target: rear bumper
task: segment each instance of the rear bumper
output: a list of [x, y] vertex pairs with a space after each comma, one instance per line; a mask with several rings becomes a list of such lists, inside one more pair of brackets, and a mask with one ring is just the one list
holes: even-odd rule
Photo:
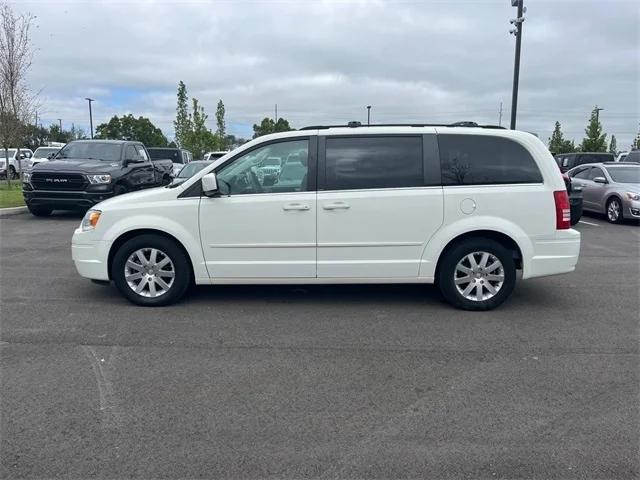
[[108, 263], [109, 243], [102, 241], [86, 240], [88, 233], [78, 229], [74, 233], [72, 240], [72, 258], [79, 274], [86, 278], [105, 281], [109, 280]]
[[581, 236], [579, 232], [570, 228], [569, 230], [560, 230], [556, 232], [555, 238], [549, 239], [538, 239], [533, 242], [534, 254], [529, 262], [525, 267], [523, 271], [523, 279], [567, 273], [574, 271], [579, 257]]
[[113, 192], [107, 190], [99, 192], [71, 191], [55, 191], [33, 190], [23, 190], [23, 195], [25, 202], [28, 206], [36, 206], [45, 207], [53, 209], [67, 209], [71, 210], [78, 209], [82, 209], [86, 210], [96, 204], [113, 196]]

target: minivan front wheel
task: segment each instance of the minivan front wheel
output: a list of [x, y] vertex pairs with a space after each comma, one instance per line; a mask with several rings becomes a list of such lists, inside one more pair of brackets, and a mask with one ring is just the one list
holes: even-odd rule
[[136, 304], [146, 306], [158, 306], [171, 304], [179, 300], [189, 287], [191, 275], [189, 260], [181, 248], [172, 240], [159, 235], [147, 234], [132, 238], [123, 244], [114, 255], [111, 273], [115, 284], [120, 291], [127, 299]]
[[453, 247], [446, 253], [439, 268], [437, 282], [444, 298], [455, 307], [467, 310], [490, 310], [500, 305], [511, 293], [515, 285], [516, 273], [516, 266], [511, 252], [499, 243], [490, 239], [478, 238], [464, 240]]

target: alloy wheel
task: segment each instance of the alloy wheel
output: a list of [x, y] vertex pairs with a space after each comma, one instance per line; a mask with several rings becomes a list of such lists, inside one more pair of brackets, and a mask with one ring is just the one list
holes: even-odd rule
[[607, 214], [609, 221], [614, 222], [618, 221], [618, 220], [620, 216], [620, 210], [621, 210], [619, 202], [616, 200], [611, 200], [607, 209]]
[[135, 251], [129, 256], [125, 264], [124, 273], [127, 284], [135, 293], [141, 296], [152, 298], [158, 297], [168, 292], [175, 280], [175, 270], [174, 265], [171, 259], [167, 254], [160, 250], [155, 248], [143, 248]]
[[465, 298], [469, 300], [479, 302], [488, 300], [496, 296], [504, 284], [505, 280], [505, 273], [503, 265], [497, 257], [489, 252], [477, 251], [464, 256], [457, 264], [454, 271], [454, 283], [458, 292]]

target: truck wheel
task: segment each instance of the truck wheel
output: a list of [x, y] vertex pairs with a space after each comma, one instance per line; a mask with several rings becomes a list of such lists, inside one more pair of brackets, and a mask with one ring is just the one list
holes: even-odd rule
[[145, 306], [159, 306], [168, 305], [176, 302], [184, 295], [191, 283], [191, 272], [190, 261], [182, 249], [172, 240], [159, 235], [145, 234], [133, 238], [124, 243], [115, 254], [111, 267], [112, 278], [119, 291], [130, 301], [135, 304]]
[[44, 217], [48, 216], [52, 213], [52, 209], [50, 209], [45, 207], [28, 205], [27, 207], [30, 213], [38, 217]]
[[472, 238], [461, 241], [446, 253], [439, 266], [437, 282], [443, 296], [452, 305], [463, 310], [490, 310], [500, 305], [511, 293], [515, 285], [516, 275], [516, 268], [511, 252], [496, 241], [486, 238]]

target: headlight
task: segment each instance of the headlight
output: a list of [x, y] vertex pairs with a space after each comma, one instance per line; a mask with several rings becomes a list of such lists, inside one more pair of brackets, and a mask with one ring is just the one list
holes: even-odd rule
[[87, 175], [88, 179], [91, 184], [106, 184], [111, 182], [111, 175], [107, 174], [100, 174], [96, 175]]
[[30, 183], [31, 176], [31, 172], [23, 172], [23, 182], [26, 183]]
[[637, 201], [640, 200], [640, 194], [632, 192], [626, 192], [626, 196], [631, 200]]
[[85, 215], [81, 223], [81, 229], [84, 231], [94, 230], [96, 226], [101, 215], [101, 211], [97, 210], [89, 210]]

